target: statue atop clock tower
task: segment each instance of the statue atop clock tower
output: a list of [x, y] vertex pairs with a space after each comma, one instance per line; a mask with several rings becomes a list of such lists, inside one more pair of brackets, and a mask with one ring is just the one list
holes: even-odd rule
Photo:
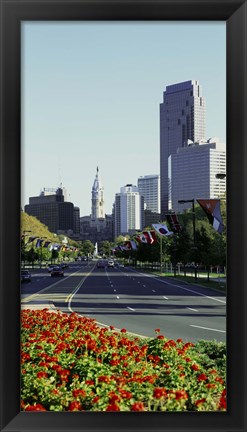
[[94, 223], [95, 222], [99, 219], [103, 219], [105, 218], [104, 205], [104, 189], [101, 181], [99, 177], [99, 169], [97, 165], [97, 167], [96, 174], [92, 189], [92, 196], [91, 215], [91, 219]]

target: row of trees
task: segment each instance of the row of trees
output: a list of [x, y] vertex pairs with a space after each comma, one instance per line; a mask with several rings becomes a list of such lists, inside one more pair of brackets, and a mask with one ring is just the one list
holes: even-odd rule
[[[157, 262], [164, 263], [172, 263], [175, 268], [178, 263], [182, 264], [184, 268], [189, 263], [196, 265], [202, 265], [209, 270], [211, 266], [220, 266], [222, 267], [226, 265], [226, 228], [221, 235], [211, 226], [204, 212], [199, 205], [195, 205], [195, 219], [196, 223], [195, 238], [195, 245], [193, 234], [193, 215], [192, 210], [188, 210], [178, 216], [182, 228], [180, 232], [168, 237], [161, 237], [157, 235], [157, 242], [153, 244], [147, 244], [137, 243], [137, 249], [129, 251], [116, 251], [114, 253], [117, 258], [128, 259], [134, 266], [138, 261], [152, 263]], [[56, 261], [73, 260], [81, 256], [90, 256], [94, 254], [95, 246], [90, 240], [74, 242], [69, 241], [71, 245], [76, 247], [76, 251], [72, 249], [66, 250], [50, 250], [44, 247], [36, 248], [33, 243], [27, 243], [24, 236], [21, 243], [21, 260], [30, 262], [41, 261], [52, 262]], [[113, 249], [118, 245], [123, 245], [128, 240], [135, 240], [135, 235], [131, 236], [119, 236], [114, 242], [106, 241], [100, 242], [98, 246], [99, 254], [104, 257], [110, 257], [113, 253]], [[224, 226], [226, 226], [226, 206], [225, 201], [221, 201], [221, 210]], [[153, 227], [146, 227], [145, 230], [151, 230]], [[55, 240], [63, 241], [59, 236]]]
[[[199, 205], [195, 207], [195, 243], [193, 233], [193, 215], [192, 210], [188, 210], [178, 216], [182, 228], [180, 232], [176, 233], [172, 236], [164, 237], [157, 236], [158, 238], [157, 242], [153, 244], [139, 244], [137, 250], [116, 252], [116, 257], [128, 258], [132, 260], [135, 265], [137, 261], [150, 263], [159, 262], [163, 264], [168, 263], [172, 263], [175, 270], [179, 262], [185, 270], [189, 263], [195, 267], [202, 266], [209, 272], [211, 267], [226, 267], [226, 228], [224, 228], [223, 233], [219, 234], [212, 226], [209, 222], [204, 212]], [[226, 227], [226, 206], [225, 201], [221, 201], [221, 210], [224, 227]], [[146, 228], [151, 230], [151, 227]]]

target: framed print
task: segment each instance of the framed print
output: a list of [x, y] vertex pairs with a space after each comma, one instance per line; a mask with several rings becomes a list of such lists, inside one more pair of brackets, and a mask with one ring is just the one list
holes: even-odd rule
[[[246, 294], [246, 44], [247, 6], [245, 0], [119, 1], [1, 0], [1, 273], [1, 430], [6, 432], [35, 430], [88, 431], [221, 431], [246, 431]], [[153, 149], [158, 130], [160, 161]], [[203, 284], [207, 278], [208, 284], [217, 283], [215, 292]], [[204, 192], [207, 181], [215, 194]], [[205, 132], [206, 117], [209, 121], [210, 137]], [[160, 206], [154, 206], [155, 189]], [[156, 132], [144, 124], [156, 124]], [[161, 112], [149, 110], [151, 104]], [[220, 139], [211, 137], [214, 130]]]

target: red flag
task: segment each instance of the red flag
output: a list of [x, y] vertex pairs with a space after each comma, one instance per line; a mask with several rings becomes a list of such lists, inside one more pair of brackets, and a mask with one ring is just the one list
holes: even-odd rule
[[148, 245], [149, 244], [152, 244], [156, 242], [157, 240], [156, 236], [155, 231], [144, 231], [143, 234], [147, 240]]
[[206, 199], [204, 200], [202, 199], [198, 200], [197, 201], [202, 208], [206, 214], [210, 223], [218, 233], [222, 233], [224, 227], [221, 214], [220, 207], [220, 199]]

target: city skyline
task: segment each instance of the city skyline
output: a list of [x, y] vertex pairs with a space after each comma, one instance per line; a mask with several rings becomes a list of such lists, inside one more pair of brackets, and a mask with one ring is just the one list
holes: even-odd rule
[[[69, 193], [68, 200], [80, 208], [81, 216], [91, 214], [91, 193], [96, 167], [98, 166], [105, 192], [105, 213], [111, 213], [115, 195], [125, 185], [129, 183], [136, 185], [139, 177], [159, 173], [159, 108], [166, 85], [193, 79], [200, 81], [207, 104], [206, 115], [206, 138], [217, 136], [225, 142], [225, 23], [216, 23], [89, 23], [62, 24], [54, 23], [23, 23], [22, 34], [22, 206], [28, 203], [29, 197], [38, 195], [44, 187], [57, 187], [62, 183]], [[211, 64], [216, 64], [219, 73], [212, 72]], [[184, 44], [189, 48], [185, 55], [183, 48]], [[182, 70], [178, 66], [182, 62]]]

